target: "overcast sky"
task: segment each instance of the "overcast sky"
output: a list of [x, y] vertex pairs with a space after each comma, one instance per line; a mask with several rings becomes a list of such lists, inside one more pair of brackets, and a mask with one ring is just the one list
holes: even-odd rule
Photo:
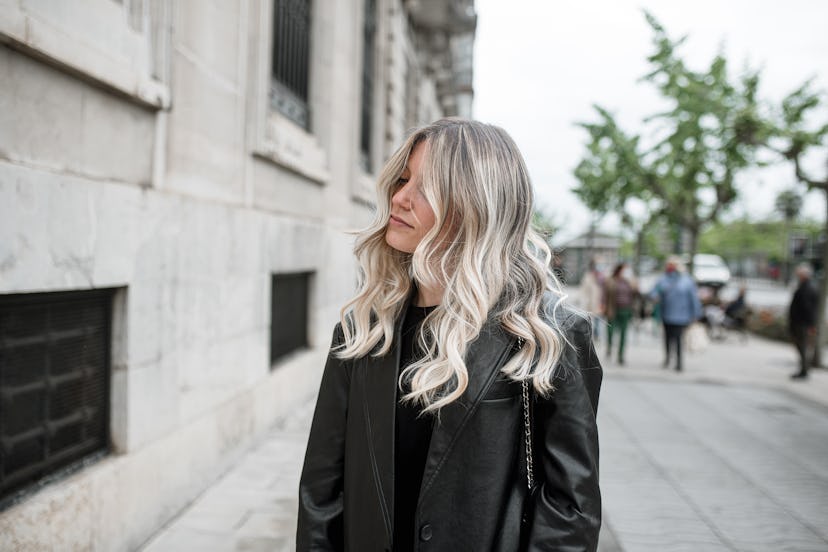
[[[576, 184], [572, 171], [582, 157], [586, 134], [573, 123], [595, 119], [592, 103], [607, 107], [628, 132], [641, 132], [641, 119], [652, 112], [659, 99], [650, 84], [637, 81], [647, 70], [646, 56], [652, 52], [652, 35], [641, 11], [645, 8], [658, 18], [672, 39], [689, 35], [679, 53], [693, 69], [703, 70], [719, 50], [724, 51], [734, 75], [746, 65], [762, 68], [761, 97], [777, 102], [806, 79], [814, 76], [817, 88], [828, 91], [828, 2], [821, 0], [743, 0], [647, 1], [615, 0], [476, 0], [478, 23], [475, 50], [475, 118], [504, 127], [514, 137], [525, 157], [542, 207], [566, 227], [559, 238], [567, 239], [586, 231], [591, 216], [569, 190]], [[758, 218], [772, 214], [776, 193], [794, 184], [791, 166], [784, 165], [745, 176], [741, 185], [743, 193], [735, 213]], [[825, 197], [812, 193], [806, 197], [804, 212], [808, 217], [824, 219]], [[611, 216], [601, 227], [611, 231], [618, 226]], [[828, 107], [820, 112], [828, 120]]]

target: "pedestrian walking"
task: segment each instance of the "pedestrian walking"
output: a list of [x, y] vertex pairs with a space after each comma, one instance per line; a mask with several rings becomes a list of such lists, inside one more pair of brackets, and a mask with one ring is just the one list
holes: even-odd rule
[[799, 354], [800, 366], [799, 371], [791, 375], [791, 379], [804, 379], [808, 377], [808, 367], [809, 363], [808, 354], [809, 344], [816, 334], [816, 325], [818, 321], [817, 305], [818, 299], [817, 292], [811, 281], [812, 273], [810, 267], [804, 263], [796, 267], [796, 273], [799, 283], [793, 295], [789, 310], [789, 329], [792, 340]]
[[588, 265], [587, 271], [583, 274], [579, 287], [579, 300], [581, 308], [590, 314], [592, 325], [594, 338], [598, 339], [600, 336], [604, 276], [598, 268], [595, 260], [591, 259]]
[[610, 277], [605, 282], [603, 288], [603, 311], [608, 323], [607, 330], [607, 356], [612, 357], [613, 336], [617, 334], [618, 338], [618, 350], [617, 361], [619, 365], [623, 365], [627, 329], [633, 313], [633, 305], [637, 291], [632, 282], [623, 275], [627, 264], [622, 262], [617, 264]]
[[664, 330], [664, 345], [665, 355], [663, 365], [664, 369], [670, 366], [671, 353], [675, 355], [675, 371], [682, 371], [682, 339], [684, 331], [688, 325], [700, 319], [702, 315], [702, 310], [697, 288], [692, 278], [684, 272], [683, 262], [676, 256], [670, 256], [665, 265], [665, 273], [660, 277], [650, 295], [659, 305], [659, 311]]
[[533, 209], [533, 192], [522, 157], [510, 137], [498, 127], [457, 119], [444, 119], [415, 131], [385, 165], [379, 180], [376, 213], [372, 224], [358, 235], [355, 250], [361, 271], [357, 295], [345, 305], [324, 371], [300, 481], [297, 550], [401, 551], [427, 548], [440, 551], [596, 550], [601, 511], [598, 481], [598, 443], [595, 417], [602, 372], [593, 347], [588, 319], [565, 304], [562, 291], [549, 270], [550, 250], [530, 225]]

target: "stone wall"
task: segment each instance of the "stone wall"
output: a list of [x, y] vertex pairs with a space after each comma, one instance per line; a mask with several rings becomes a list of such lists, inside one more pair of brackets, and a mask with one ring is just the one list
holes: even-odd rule
[[[358, 164], [362, 1], [313, 1], [310, 110], [311, 127], [303, 130], [269, 107], [272, 3], [267, 0], [214, 1], [114, 0], [0, 0], [0, 295], [117, 287], [113, 308], [110, 454], [24, 495], [0, 514], [0, 550], [133, 550], [217, 477], [278, 418], [315, 394], [334, 322], [356, 279], [348, 231], [370, 219], [370, 187], [373, 180]], [[411, 94], [420, 95], [418, 124], [441, 114], [435, 85], [419, 67], [401, 0], [379, 0], [374, 135], [373, 167], [377, 167], [404, 136]], [[271, 365], [269, 357], [271, 275], [313, 271], [308, 333], [311, 346]], [[421, 77], [412, 90], [399, 63], [411, 63]]]

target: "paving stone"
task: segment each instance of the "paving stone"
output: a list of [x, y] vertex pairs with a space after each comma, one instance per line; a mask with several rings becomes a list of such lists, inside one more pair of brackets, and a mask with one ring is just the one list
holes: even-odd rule
[[[599, 420], [602, 444], [602, 481], [607, 518], [624, 550], [651, 550], [653, 538], [665, 550], [682, 550], [691, 542], [699, 550], [827, 550], [828, 542], [823, 521], [828, 515], [828, 482], [822, 470], [811, 470], [808, 466], [819, 462], [820, 447], [799, 449], [794, 434], [807, 443], [814, 433], [827, 437], [828, 431], [819, 417], [821, 408], [779, 391], [752, 387], [717, 387], [679, 380], [672, 382], [610, 377], [605, 385]], [[782, 425], [763, 420], [782, 411], [795, 418]], [[744, 406], [757, 401], [775, 404], [775, 409], [757, 409]], [[789, 429], [783, 444], [772, 433]]]

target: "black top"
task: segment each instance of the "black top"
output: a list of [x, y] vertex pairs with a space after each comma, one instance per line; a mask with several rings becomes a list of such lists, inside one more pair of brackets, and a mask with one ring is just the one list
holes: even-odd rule
[[[398, 387], [395, 426], [395, 467], [394, 490], [394, 533], [393, 540], [395, 552], [414, 550], [415, 517], [420, 488], [432, 432], [433, 418], [430, 414], [420, 415], [420, 406], [407, 402], [402, 402], [401, 397], [410, 391], [410, 386], [404, 382], [402, 392]], [[399, 373], [406, 367], [423, 357], [424, 353], [418, 342], [419, 330], [424, 319], [436, 307], [419, 307], [412, 305], [408, 308], [403, 322], [400, 354]]]
[[816, 289], [812, 284], [810, 278], [800, 282], [793, 296], [789, 309], [789, 324], [791, 328], [799, 328], [803, 327], [808, 328], [815, 326], [817, 321], [817, 310], [818, 294]]

